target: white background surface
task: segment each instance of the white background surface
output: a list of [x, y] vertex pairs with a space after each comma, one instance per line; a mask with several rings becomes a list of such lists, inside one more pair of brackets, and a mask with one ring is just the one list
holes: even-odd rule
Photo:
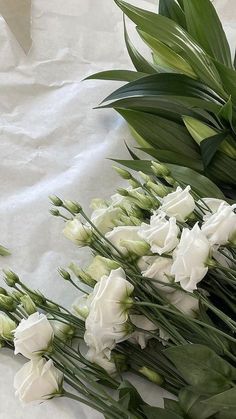
[[[86, 253], [79, 251], [61, 235], [62, 222], [49, 215], [48, 195], [54, 193], [65, 198], [78, 200], [87, 208], [90, 200], [97, 196], [108, 197], [120, 181], [111, 168], [112, 164], [106, 157], [124, 157], [126, 153], [123, 141], [130, 138], [127, 128], [119, 117], [111, 110], [92, 110], [115, 86], [114, 82], [80, 82], [84, 77], [97, 71], [114, 68], [132, 68], [125, 50], [123, 38], [122, 15], [112, 0], [32, 0], [32, 33], [33, 45], [27, 58], [23, 53], [4, 21], [0, 19], [0, 132], [1, 136], [0, 145], [0, 242], [11, 249], [13, 256], [0, 260], [1, 267], [9, 267], [14, 270], [33, 287], [41, 289], [47, 295], [69, 306], [74, 298], [74, 290], [64, 284], [57, 273], [58, 266], [67, 266], [71, 260], [83, 264], [86, 259]], [[62, 400], [55, 400], [36, 407], [22, 408], [15, 397], [12, 384], [14, 375], [23, 363], [21, 358], [13, 358], [11, 354], [4, 350], [0, 354], [0, 419], [36, 419], [41, 418], [76, 419], [101, 418], [99, 414], [75, 403]], [[231, 45], [235, 45], [236, 25], [236, 0], [214, 0], [223, 20]], [[137, 379], [136, 384], [148, 402], [158, 403], [162, 390], [150, 385], [144, 390], [145, 380]], [[155, 8], [156, 0], [137, 0], [132, 2], [140, 7]]]

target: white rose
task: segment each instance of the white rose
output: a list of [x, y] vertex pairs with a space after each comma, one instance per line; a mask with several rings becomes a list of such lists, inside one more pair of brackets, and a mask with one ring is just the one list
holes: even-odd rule
[[[202, 199], [198, 201], [199, 206], [201, 206], [201, 212], [202, 210], [204, 220], [208, 218], [212, 215], [210, 214], [217, 212], [221, 204], [223, 203], [227, 205], [230, 205], [225, 201], [220, 199], [212, 198], [202, 198]], [[206, 205], [203, 204], [205, 203]]]
[[76, 316], [82, 320], [85, 320], [89, 314], [90, 302], [89, 296], [85, 295], [80, 295], [80, 296], [76, 298], [76, 299], [72, 304], [72, 311], [71, 309], [72, 314]]
[[120, 226], [115, 228], [110, 232], [108, 232], [105, 236], [116, 248], [119, 251], [127, 256], [130, 251], [141, 256], [148, 252], [148, 246], [145, 242], [140, 240], [140, 237], [138, 233], [139, 229], [139, 226]]
[[177, 245], [179, 241], [178, 238], [179, 228], [176, 224], [176, 219], [172, 216], [168, 221], [165, 217], [167, 216], [162, 212], [160, 214], [156, 213], [152, 216], [150, 220], [150, 224], [142, 223], [138, 232], [139, 236], [143, 239], [150, 244], [152, 252], [161, 255], [164, 253], [168, 253], [174, 249]]
[[171, 274], [175, 276], [175, 282], [180, 282], [181, 287], [187, 291], [191, 292], [197, 288], [197, 284], [203, 279], [207, 272], [208, 268], [206, 264], [209, 256], [210, 248], [210, 244], [206, 237], [200, 229], [197, 223], [196, 223], [192, 230], [187, 229], [183, 229], [181, 237], [180, 242], [173, 255], [174, 261], [171, 270]]
[[178, 310], [187, 315], [192, 317], [196, 317], [196, 315], [199, 310], [199, 303], [198, 298], [193, 297], [190, 295], [182, 291], [177, 290], [173, 293], [169, 294], [166, 295], [166, 297], [171, 304], [175, 306]]
[[107, 275], [109, 275], [112, 269], [113, 270], [119, 268], [119, 264], [113, 260], [98, 255], [93, 258], [93, 259], [91, 263], [86, 270], [86, 273], [92, 277], [96, 282], [100, 280], [102, 276]]
[[53, 364], [52, 360], [47, 361], [42, 358], [37, 358], [26, 363], [16, 374], [14, 380], [14, 387], [16, 391], [16, 396], [18, 396], [21, 402], [25, 404], [38, 401], [39, 402], [49, 399], [55, 396], [62, 393], [63, 373], [58, 370]]
[[141, 330], [135, 330], [135, 331], [129, 338], [130, 342], [136, 343], [140, 345], [141, 349], [143, 349], [146, 347], [147, 343], [152, 337], [150, 333], [146, 333], [157, 330], [157, 326], [146, 317], [143, 315], [132, 315], [131, 314], [130, 319], [133, 325], [139, 329], [143, 329]]
[[236, 208], [236, 204], [231, 206], [224, 202], [220, 204], [220, 205], [217, 211], [213, 214], [203, 223], [202, 228], [203, 233], [206, 235], [212, 245], [216, 244], [217, 245], [224, 245], [230, 242], [234, 243], [236, 238], [236, 213], [234, 212]]
[[174, 282], [174, 280], [171, 276], [171, 270], [173, 262], [174, 261], [170, 258], [160, 257], [156, 257], [152, 265], [151, 265], [144, 271], [142, 271], [142, 275], [145, 277], [154, 279], [155, 280], [163, 282], [165, 284], [161, 284], [157, 282], [153, 281], [152, 284], [158, 289], [166, 293], [174, 292], [176, 288], [167, 285]]
[[192, 189], [188, 185], [184, 190], [180, 187], [177, 187], [176, 191], [169, 194], [165, 196], [162, 200], [162, 204], [160, 210], [164, 212], [171, 217], [175, 217], [178, 222], [184, 222], [188, 217], [195, 209], [195, 202], [193, 198], [189, 192]]
[[23, 319], [15, 330], [14, 332], [14, 336], [15, 354], [21, 353], [24, 356], [29, 359], [31, 359], [49, 350], [52, 343], [53, 335], [53, 329], [50, 323], [47, 318], [44, 314], [40, 314], [37, 312], [28, 317], [27, 319]]
[[115, 220], [119, 219], [122, 215], [123, 213], [121, 209], [117, 207], [118, 208], [115, 208], [111, 206], [109, 206], [110, 207], [96, 209], [92, 214], [91, 216], [91, 220], [92, 222], [102, 234], [104, 234], [111, 230], [115, 227]]
[[2, 313], [0, 313], [0, 340], [12, 341], [14, 336], [13, 332], [16, 328], [16, 323], [13, 321], [6, 315]]
[[63, 233], [67, 239], [71, 240], [74, 243], [80, 247], [86, 246], [87, 245], [91, 243], [92, 233], [92, 231], [89, 225], [83, 224], [76, 218], [73, 219], [66, 222], [65, 227], [63, 231]]
[[111, 376], [112, 376], [116, 375], [117, 371], [115, 363], [110, 359], [108, 358], [104, 352], [98, 353], [92, 348], [90, 348], [85, 356], [85, 358], [89, 361], [98, 365], [107, 371], [107, 373]]
[[128, 332], [127, 328], [128, 312], [125, 303], [135, 287], [126, 280], [125, 272], [120, 268], [115, 270], [111, 271], [110, 275], [102, 277], [100, 281], [96, 284], [94, 289], [90, 296], [90, 304], [89, 313], [85, 323], [86, 330], [84, 339], [88, 346], [93, 347], [97, 354], [107, 350], [108, 357], [111, 350], [115, 347], [116, 343], [126, 340]]

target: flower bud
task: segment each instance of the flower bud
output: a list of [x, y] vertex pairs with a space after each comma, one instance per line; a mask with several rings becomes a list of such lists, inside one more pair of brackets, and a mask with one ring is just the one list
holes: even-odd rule
[[40, 305], [46, 305], [47, 302], [46, 299], [43, 294], [39, 291], [35, 291], [33, 292], [29, 292], [29, 294], [31, 298], [37, 306]]
[[140, 257], [146, 255], [147, 255], [150, 250], [150, 248], [149, 244], [144, 241], [140, 240], [141, 241], [125, 240], [121, 240], [120, 243], [121, 246], [126, 248], [129, 254], [134, 254]]
[[58, 209], [53, 209], [55, 208], [51, 209], [50, 208], [50, 212], [52, 215], [57, 217], [61, 215]]
[[78, 214], [80, 213], [82, 209], [81, 205], [75, 202], [66, 200], [64, 202], [65, 206], [70, 212], [74, 214]]
[[13, 340], [14, 337], [13, 332], [16, 328], [16, 323], [12, 320], [6, 315], [2, 313], [0, 313], [0, 340], [10, 341], [14, 341]]
[[7, 256], [11, 254], [8, 249], [1, 245], [0, 246], [0, 256]]
[[122, 196], [129, 196], [129, 191], [123, 188], [117, 188], [117, 193]]
[[164, 178], [169, 185], [174, 186], [176, 183], [176, 181], [173, 177], [169, 176], [165, 176]]
[[114, 363], [116, 367], [116, 369], [118, 373], [122, 373], [128, 371], [127, 358], [124, 354], [114, 353], [113, 353], [111, 358]]
[[143, 367], [139, 369], [139, 372], [147, 378], [152, 382], [160, 386], [161, 385], [162, 385], [164, 381], [163, 377], [154, 371], [149, 368], [145, 367]]
[[29, 295], [28, 294], [24, 294], [26, 295], [21, 296], [20, 300], [21, 302], [21, 304], [28, 315], [30, 315], [36, 312], [37, 310], [37, 309], [33, 301]]
[[71, 277], [69, 273], [70, 272], [68, 272], [64, 269], [63, 268], [59, 268], [58, 271], [62, 278], [67, 281], [71, 281]]
[[104, 208], [108, 207], [108, 205], [106, 201], [102, 199], [98, 198], [96, 198], [92, 200], [90, 204], [90, 208], [92, 208], [94, 210], [102, 208]]
[[63, 202], [60, 198], [55, 195], [51, 195], [53, 196], [49, 196], [49, 198], [54, 205], [59, 207], [63, 206]]
[[13, 290], [11, 294], [12, 298], [18, 303], [22, 302], [21, 301], [21, 297], [26, 294], [23, 294], [22, 292], [15, 290]]
[[74, 263], [71, 263], [69, 266], [69, 267], [71, 270], [80, 281], [89, 286], [93, 288], [95, 286], [96, 282], [91, 276], [90, 274], [86, 272], [79, 268], [79, 266]]
[[153, 172], [156, 176], [161, 177], [169, 176], [170, 172], [170, 170], [164, 165], [154, 161], [152, 161], [152, 163], [151, 168]]
[[72, 339], [75, 334], [75, 328], [69, 324], [66, 324], [61, 322], [57, 320], [53, 320], [55, 321], [50, 321], [50, 323], [53, 329], [54, 335], [55, 336], [59, 338], [61, 340], [65, 342]]
[[4, 270], [5, 277], [4, 279], [6, 283], [9, 287], [14, 287], [18, 282], [19, 284], [19, 278], [14, 272], [9, 270], [9, 271]]
[[8, 293], [4, 288], [0, 287], [0, 294], [3, 295], [8, 295]]
[[151, 177], [141, 171], [139, 171], [139, 173], [142, 178], [146, 183], [150, 181], [151, 181]]
[[133, 189], [135, 189], [139, 187], [140, 187], [140, 183], [135, 179], [133, 178], [129, 180], [129, 183]]
[[124, 179], [128, 180], [132, 179], [132, 175], [126, 170], [123, 169], [119, 167], [113, 166], [114, 170], [115, 169], [119, 176], [120, 176]]
[[86, 270], [86, 274], [90, 276], [90, 278], [97, 282], [101, 279], [101, 277], [105, 275], [109, 275], [112, 270], [117, 269], [121, 266], [115, 261], [114, 260], [97, 255], [93, 258], [92, 263], [88, 266]]
[[158, 197], [162, 197], [166, 196], [169, 192], [168, 188], [161, 184], [157, 184], [153, 182], [148, 182], [147, 185], [148, 188], [158, 195]]
[[14, 312], [17, 306], [17, 304], [11, 296], [1, 295], [0, 296], [0, 309], [11, 312]]
[[76, 218], [73, 218], [75, 219], [66, 222], [66, 225], [63, 231], [64, 234], [66, 238], [67, 238], [80, 247], [89, 246], [87, 245], [91, 244], [93, 238], [93, 234], [92, 230], [89, 225], [83, 224]]
[[152, 209], [156, 204], [157, 203], [153, 201], [153, 199], [135, 190], [132, 190], [128, 192], [129, 196], [133, 198], [136, 202], [139, 207], [145, 210]]

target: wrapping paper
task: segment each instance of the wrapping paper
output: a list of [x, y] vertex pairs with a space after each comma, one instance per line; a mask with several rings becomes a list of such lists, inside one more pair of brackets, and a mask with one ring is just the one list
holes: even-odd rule
[[[92, 110], [102, 99], [116, 87], [116, 82], [81, 81], [85, 76], [104, 69], [121, 68], [132, 68], [126, 53], [123, 38], [122, 14], [111, 0], [32, 0], [31, 21], [32, 46], [27, 57], [4, 21], [0, 18], [1, 48], [0, 83], [0, 129], [1, 133], [0, 196], [0, 243], [12, 249], [12, 256], [0, 260], [1, 267], [14, 269], [31, 287], [40, 289], [49, 296], [69, 307], [75, 296], [74, 290], [62, 281], [57, 273], [58, 266], [66, 266], [72, 261], [84, 264], [88, 259], [87, 252], [78, 250], [61, 235], [63, 222], [49, 215], [48, 195], [54, 194], [81, 202], [86, 210], [91, 199], [95, 197], [108, 197], [121, 182], [112, 169], [112, 164], [107, 157], [126, 158], [124, 140], [132, 143], [127, 127], [119, 116], [112, 110]], [[8, 350], [0, 350], [0, 419], [64, 418], [97, 419], [102, 416], [88, 408], [63, 399], [57, 399], [35, 407], [22, 407], [14, 396], [13, 377], [24, 361], [21, 357], [14, 357]], [[219, 11], [233, 47], [236, 30], [236, 5], [234, 0], [215, 0], [215, 4]], [[128, 375], [129, 379], [137, 385], [145, 400], [156, 405], [161, 404], [161, 398], [165, 392], [141, 379]], [[156, 6], [156, 0], [135, 0], [136, 5], [154, 10]], [[130, 24], [131, 36], [135, 39], [134, 28]], [[15, 8], [15, 20], [22, 10]]]

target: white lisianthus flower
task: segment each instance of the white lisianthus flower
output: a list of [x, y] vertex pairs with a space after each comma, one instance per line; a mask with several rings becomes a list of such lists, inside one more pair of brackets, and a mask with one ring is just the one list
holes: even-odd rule
[[102, 234], [104, 234], [108, 232], [114, 228], [115, 226], [115, 220], [119, 219], [121, 215], [122, 217], [123, 211], [118, 207], [114, 207], [111, 206], [103, 208], [99, 208], [93, 211], [91, 215], [91, 220], [92, 222]]
[[175, 217], [178, 222], [184, 222], [188, 217], [195, 209], [195, 202], [193, 198], [190, 193], [191, 187], [187, 186], [184, 190], [181, 187], [177, 187], [176, 191], [168, 194], [162, 200], [162, 204], [159, 209], [164, 212], [171, 217]]
[[77, 218], [72, 219], [74, 220], [70, 220], [66, 222], [65, 227], [63, 231], [64, 236], [80, 247], [88, 246], [91, 242], [92, 236], [93, 234], [91, 229], [89, 225], [85, 224], [82, 224], [80, 220]]
[[156, 288], [165, 293], [175, 292], [175, 288], [173, 287], [168, 286], [168, 284], [170, 284], [174, 282], [174, 278], [172, 277], [171, 270], [173, 262], [174, 261], [170, 258], [162, 257], [156, 257], [154, 261], [146, 270], [142, 271], [142, 275], [145, 277], [154, 279], [155, 280], [163, 282], [164, 284], [159, 283], [154, 281], [152, 283]]
[[16, 374], [14, 380], [14, 387], [16, 391], [16, 396], [18, 396], [20, 400], [23, 404], [26, 404], [34, 402], [41, 402], [51, 398], [62, 393], [63, 373], [58, 370], [53, 364], [52, 360], [47, 361], [42, 358], [37, 358], [26, 363]]
[[140, 237], [138, 233], [139, 229], [139, 226], [120, 226], [115, 228], [110, 232], [108, 232], [105, 236], [116, 248], [119, 251], [125, 255], [128, 255], [129, 252], [131, 252], [141, 256], [148, 253], [149, 247], [144, 241], [140, 240]]
[[16, 328], [16, 323], [13, 321], [6, 315], [2, 313], [0, 313], [0, 340], [12, 341], [14, 336], [13, 332]]
[[235, 211], [236, 207], [236, 204], [231, 206], [224, 202], [220, 204], [220, 205], [217, 211], [209, 217], [207, 219], [202, 226], [202, 230], [209, 240], [212, 245], [225, 245], [229, 243], [236, 243], [236, 215]]
[[51, 344], [53, 339], [53, 329], [49, 321], [45, 315], [37, 312], [28, 317], [27, 319], [23, 319], [17, 327], [14, 332], [14, 336], [15, 354], [21, 353], [24, 356], [29, 359], [32, 359], [39, 356], [41, 354], [50, 351]]
[[112, 269], [113, 270], [119, 268], [119, 264], [113, 260], [98, 255], [93, 258], [93, 259], [90, 265], [86, 268], [86, 273], [92, 277], [96, 282], [100, 280], [102, 276], [107, 275], [109, 275]]
[[143, 315], [132, 315], [131, 314], [130, 319], [133, 325], [139, 329], [143, 329], [141, 330], [135, 330], [129, 338], [130, 342], [136, 343], [140, 345], [141, 349], [143, 349], [146, 347], [147, 343], [152, 337], [150, 333], [146, 333], [157, 330], [157, 326], [146, 317]]
[[104, 352], [98, 353], [92, 348], [91, 347], [85, 355], [85, 358], [89, 361], [98, 365], [107, 371], [107, 373], [111, 376], [112, 376], [116, 375], [117, 371], [115, 363], [111, 360], [113, 359], [109, 359]]
[[109, 359], [110, 353], [117, 343], [127, 339], [127, 335], [129, 332], [128, 321], [128, 314], [127, 303], [132, 304], [129, 297], [132, 293], [134, 288], [126, 279], [125, 273], [122, 268], [114, 270], [109, 274], [111, 275], [102, 277], [100, 281], [96, 284], [94, 289], [90, 296], [90, 304], [89, 313], [86, 319], [85, 325], [86, 331], [84, 337], [86, 344], [94, 349], [98, 354], [105, 351]]
[[204, 220], [208, 219], [211, 215], [217, 212], [221, 204], [224, 203], [225, 205], [229, 205], [227, 202], [221, 199], [213, 198], [203, 198], [197, 202], [201, 206]]
[[72, 314], [76, 316], [82, 320], [85, 320], [87, 317], [89, 313], [90, 304], [90, 300], [89, 296], [85, 295], [80, 295], [80, 296], [76, 298], [76, 299], [72, 304], [72, 308], [71, 310]]
[[151, 251], [160, 255], [171, 252], [177, 245], [179, 241], [178, 238], [179, 228], [176, 224], [176, 219], [172, 216], [168, 221], [164, 212], [156, 213], [150, 218], [150, 224], [142, 223], [138, 232], [139, 236], [147, 242], [151, 247]]
[[171, 270], [171, 274], [175, 276], [175, 282], [180, 282], [181, 287], [185, 290], [191, 292], [197, 288], [197, 284], [202, 280], [208, 271], [207, 262], [209, 256], [210, 250], [210, 244], [208, 240], [204, 234], [200, 229], [197, 223], [196, 223], [192, 230], [186, 229], [188, 228], [183, 229], [179, 245], [177, 247], [173, 255], [174, 261]]
[[185, 314], [192, 317], [196, 317], [197, 314], [199, 310], [199, 302], [198, 298], [193, 297], [183, 291], [178, 290], [173, 293], [169, 294], [166, 295], [166, 297], [170, 303], [174, 306], [180, 311]]

